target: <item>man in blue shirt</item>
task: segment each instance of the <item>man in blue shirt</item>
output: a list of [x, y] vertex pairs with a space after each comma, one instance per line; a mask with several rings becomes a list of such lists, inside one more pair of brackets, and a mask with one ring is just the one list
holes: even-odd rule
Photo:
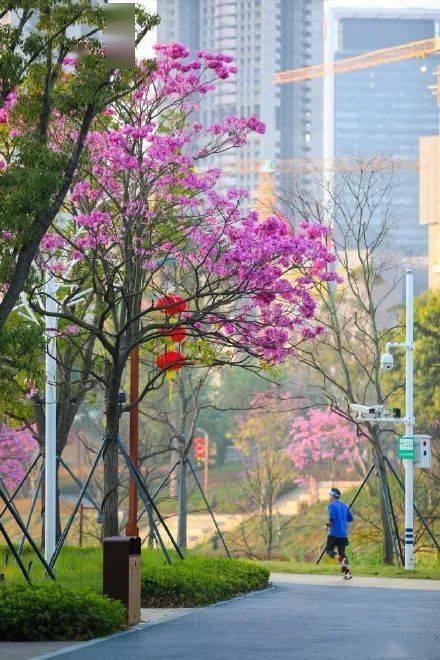
[[[344, 581], [353, 578], [348, 566], [348, 560], [346, 556], [345, 550], [349, 543], [348, 538], [348, 523], [354, 520], [351, 512], [347, 505], [340, 500], [341, 493], [338, 488], [332, 488], [329, 493], [330, 497], [330, 503], [328, 506], [329, 519], [326, 525], [328, 529], [328, 537], [325, 551], [327, 555], [333, 558], [337, 557], [337, 559], [341, 566]], [[336, 554], [335, 547], [338, 549]]]

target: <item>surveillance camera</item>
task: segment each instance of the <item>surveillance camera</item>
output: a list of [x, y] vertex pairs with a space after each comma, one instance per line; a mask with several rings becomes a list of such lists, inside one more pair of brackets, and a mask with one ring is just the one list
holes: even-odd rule
[[387, 353], [382, 354], [380, 360], [381, 368], [385, 370], [392, 370], [394, 365], [393, 355], [389, 352], [385, 352]]
[[363, 414], [368, 415], [376, 414], [382, 412], [383, 406], [377, 404], [368, 406], [369, 405], [353, 404], [349, 404], [352, 411]]
[[383, 405], [377, 404], [372, 405], [350, 404], [350, 408], [352, 412], [356, 413], [356, 417], [357, 421], [364, 421], [373, 420], [380, 417], [384, 415]]

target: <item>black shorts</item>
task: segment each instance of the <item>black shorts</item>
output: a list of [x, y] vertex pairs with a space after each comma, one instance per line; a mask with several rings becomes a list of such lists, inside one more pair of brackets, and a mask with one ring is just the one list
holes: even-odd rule
[[329, 535], [327, 539], [327, 544], [325, 549], [326, 553], [330, 553], [330, 554], [334, 552], [334, 548], [336, 547], [339, 555], [345, 558], [345, 549], [349, 544], [348, 537], [338, 537]]

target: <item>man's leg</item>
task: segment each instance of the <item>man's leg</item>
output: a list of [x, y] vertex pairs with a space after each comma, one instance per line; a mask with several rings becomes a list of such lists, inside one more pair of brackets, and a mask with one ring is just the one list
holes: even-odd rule
[[348, 567], [348, 559], [346, 555], [346, 547], [348, 544], [348, 539], [341, 539], [337, 545], [339, 555], [338, 556], [338, 560], [341, 566], [341, 572], [343, 573], [344, 579], [351, 579], [352, 577], [351, 571]]
[[333, 559], [335, 558], [337, 554], [335, 550], [336, 542], [336, 538], [330, 535], [327, 538], [327, 542], [326, 546], [325, 551], [326, 554]]

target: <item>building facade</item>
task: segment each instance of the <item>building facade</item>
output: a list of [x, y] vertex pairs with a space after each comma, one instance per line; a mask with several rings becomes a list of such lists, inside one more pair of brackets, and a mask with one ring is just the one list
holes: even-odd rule
[[275, 86], [273, 80], [275, 73], [281, 69], [316, 64], [322, 61], [322, 28], [323, 0], [158, 0], [157, 8], [161, 18], [158, 34], [158, 41], [182, 41], [194, 52], [199, 48], [225, 52], [234, 56], [238, 74], [218, 83], [216, 90], [208, 96], [201, 112], [203, 124], [215, 123], [228, 114], [245, 116], [256, 114], [266, 123], [265, 135], [252, 135], [247, 146], [240, 150], [239, 156], [227, 153], [212, 159], [211, 164], [222, 167], [227, 175], [224, 180], [227, 185], [242, 185], [253, 191], [258, 184], [260, 171], [267, 161], [308, 157], [319, 158], [321, 154], [322, 97], [320, 80], [297, 86]]
[[[440, 60], [436, 54], [421, 63], [418, 59], [397, 62], [336, 76], [335, 153], [336, 157], [354, 154], [369, 156], [380, 154], [399, 160], [418, 161], [419, 137], [438, 133], [438, 111], [435, 99], [426, 88], [432, 80], [431, 75]], [[436, 29], [435, 20], [369, 18], [351, 19], [341, 20], [340, 27], [338, 58], [352, 57], [367, 51], [376, 50], [433, 37]], [[427, 232], [419, 223], [418, 173], [415, 169], [409, 168], [396, 173], [395, 178], [398, 187], [396, 194], [396, 216], [398, 220], [394, 230], [394, 242], [409, 256], [420, 258], [427, 254]]]
[[[389, 63], [333, 76], [333, 91], [324, 92], [324, 153], [329, 159], [358, 154], [363, 157], [382, 155], [398, 162], [406, 161], [408, 166], [397, 168], [393, 176], [393, 194], [395, 202], [394, 220], [391, 241], [394, 254], [404, 261], [411, 260], [415, 271], [415, 293], [420, 293], [428, 287], [428, 228], [419, 222], [419, 141], [422, 136], [438, 135], [439, 113], [435, 98], [427, 88], [433, 81], [432, 74], [440, 62], [439, 54], [435, 53], [422, 60], [416, 58]], [[408, 3], [404, 0], [399, 8], [390, 7], [390, 3], [373, 0], [369, 2], [349, 2], [345, 0], [326, 0], [325, 12], [328, 40], [325, 50], [330, 52], [330, 59], [345, 59], [369, 52], [432, 38], [439, 35], [440, 3], [421, 2]]]

